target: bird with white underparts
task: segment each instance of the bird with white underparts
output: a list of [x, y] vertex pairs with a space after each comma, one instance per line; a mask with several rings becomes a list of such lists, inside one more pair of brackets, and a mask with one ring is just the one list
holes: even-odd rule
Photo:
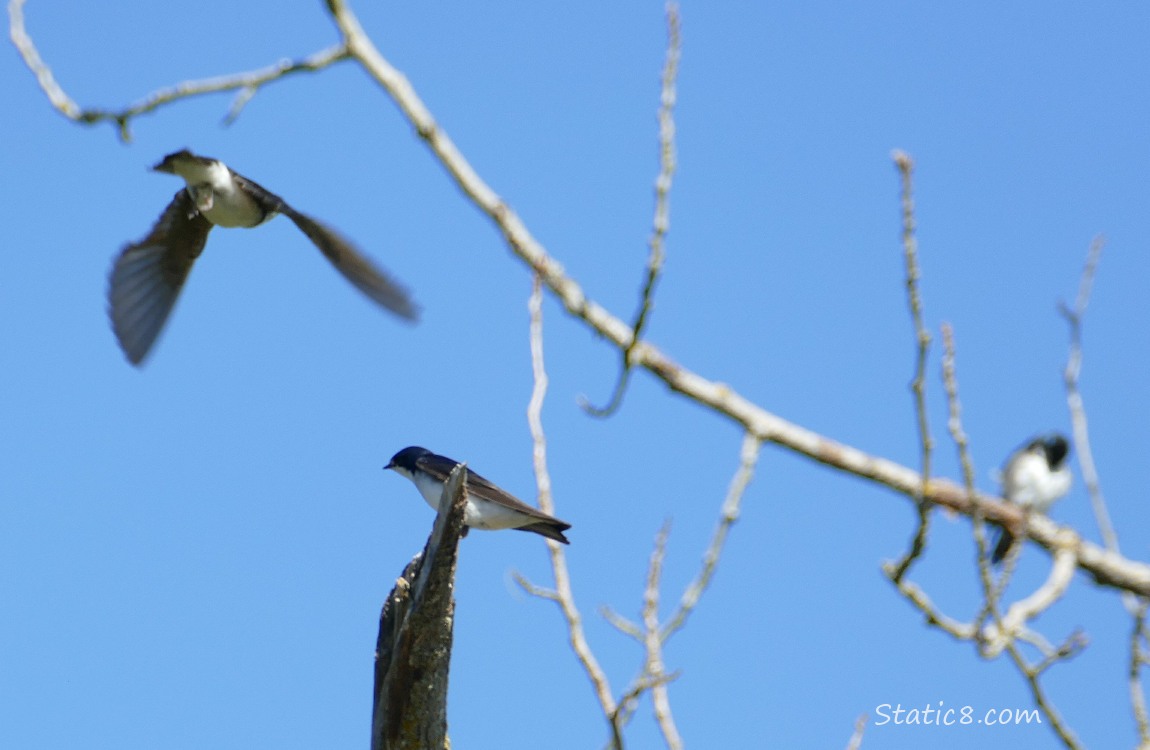
[[[1013, 452], [1002, 469], [1001, 477], [1002, 493], [1005, 500], [1021, 507], [1027, 517], [1031, 512], [1046, 514], [1054, 503], [1069, 492], [1073, 478], [1067, 462], [1070, 446], [1066, 437], [1056, 432], [1033, 439]], [[1015, 542], [1015, 535], [1004, 527], [999, 529], [999, 535], [990, 562], [997, 564], [1005, 558]]]
[[146, 237], [124, 247], [115, 261], [109, 278], [108, 301], [113, 331], [129, 362], [139, 366], [149, 353], [171, 313], [193, 265], [203, 250], [209, 233], [214, 226], [252, 228], [282, 214], [290, 219], [317, 247], [341, 275], [374, 302], [409, 322], [417, 320], [418, 310], [406, 289], [373, 263], [337, 231], [306, 214], [298, 211], [277, 195], [230, 169], [221, 161], [182, 150], [168, 155], [151, 169], [183, 178], [187, 186], [178, 191]]
[[[465, 486], [467, 497], [463, 523], [467, 527], [487, 530], [510, 529], [533, 532], [564, 544], [570, 544], [563, 532], [572, 526], [524, 503], [468, 468]], [[417, 446], [410, 446], [396, 453], [385, 467], [412, 481], [426, 502], [434, 509], [438, 510], [444, 486], [451, 472], [460, 463]]]

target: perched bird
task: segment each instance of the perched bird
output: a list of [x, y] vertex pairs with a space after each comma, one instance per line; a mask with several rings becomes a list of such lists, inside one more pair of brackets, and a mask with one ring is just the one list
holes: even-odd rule
[[[522, 502], [475, 472], [468, 469], [465, 485], [468, 497], [464, 513], [464, 526], [486, 530], [511, 529], [534, 532], [564, 544], [570, 544], [562, 532], [572, 526]], [[416, 446], [410, 446], [396, 453], [384, 469], [390, 469], [412, 481], [428, 504], [437, 511], [446, 480], [458, 462]]]
[[177, 192], [146, 238], [125, 247], [113, 264], [108, 289], [109, 311], [113, 329], [123, 351], [131, 363], [138, 366], [148, 354], [168, 318], [196, 258], [201, 254], [212, 226], [252, 228], [280, 214], [287, 216], [321, 251], [346, 279], [379, 305], [408, 320], [417, 319], [417, 309], [404, 288], [379, 269], [348, 240], [329, 227], [289, 206], [283, 199], [217, 161], [183, 150], [168, 155], [152, 170], [182, 177], [188, 185]]
[[[1055, 501], [1067, 494], [1072, 482], [1070, 469], [1066, 462], [1070, 448], [1068, 440], [1061, 434], [1053, 433], [1047, 436], [1035, 438], [1011, 454], [1002, 471], [1002, 495], [1006, 500], [1023, 508], [1028, 515], [1031, 511], [1046, 514]], [[1014, 534], [1001, 527], [997, 543], [991, 555], [991, 562], [997, 564], [1003, 560], [1014, 543]]]

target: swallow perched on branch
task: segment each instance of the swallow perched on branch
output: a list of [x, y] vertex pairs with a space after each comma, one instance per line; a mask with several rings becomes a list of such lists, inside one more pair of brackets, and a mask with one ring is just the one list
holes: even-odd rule
[[[564, 544], [570, 544], [563, 532], [572, 526], [522, 502], [468, 468], [465, 487], [468, 496], [464, 513], [464, 526], [488, 530], [513, 529], [533, 532]], [[437, 511], [444, 486], [451, 472], [460, 463], [415, 445], [397, 452], [385, 468], [390, 469], [413, 482], [427, 503]]]
[[[1061, 434], [1053, 433], [1046, 436], [1035, 438], [1011, 454], [1002, 471], [1002, 495], [1009, 502], [1022, 507], [1027, 515], [1032, 512], [1046, 514], [1055, 501], [1066, 495], [1070, 488], [1072, 479], [1070, 470], [1066, 462], [1070, 448], [1068, 440]], [[996, 564], [1004, 559], [1015, 541], [1014, 534], [1002, 527], [990, 561]]]

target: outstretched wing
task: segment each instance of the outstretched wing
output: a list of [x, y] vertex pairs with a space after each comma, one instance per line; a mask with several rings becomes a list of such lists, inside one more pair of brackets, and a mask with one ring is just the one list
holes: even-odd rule
[[114, 332], [123, 351], [132, 365], [139, 365], [148, 354], [171, 312], [193, 264], [202, 251], [212, 224], [200, 215], [186, 189], [180, 189], [147, 236], [139, 242], [127, 245], [116, 259], [110, 275], [108, 292], [109, 314]]
[[316, 245], [339, 272], [358, 289], [378, 304], [403, 318], [413, 321], [418, 319], [418, 309], [405, 288], [379, 268], [347, 239], [333, 229], [310, 217], [284, 205], [282, 212]]
[[358, 250], [352, 242], [330, 227], [294, 209], [281, 198], [252, 180], [233, 171], [232, 176], [264, 210], [268, 216], [278, 213], [285, 215], [316, 245], [339, 272], [358, 289], [379, 305], [408, 320], [414, 321], [418, 319], [418, 310], [405, 287], [393, 279]]

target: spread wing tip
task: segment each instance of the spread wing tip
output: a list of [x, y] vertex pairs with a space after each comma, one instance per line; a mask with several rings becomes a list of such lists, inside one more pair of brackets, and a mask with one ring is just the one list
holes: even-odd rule
[[412, 299], [407, 289], [379, 267], [350, 240], [333, 228], [281, 201], [279, 211], [289, 218], [312, 242], [344, 278], [374, 302], [409, 323], [418, 323], [420, 316], [420, 308]]

